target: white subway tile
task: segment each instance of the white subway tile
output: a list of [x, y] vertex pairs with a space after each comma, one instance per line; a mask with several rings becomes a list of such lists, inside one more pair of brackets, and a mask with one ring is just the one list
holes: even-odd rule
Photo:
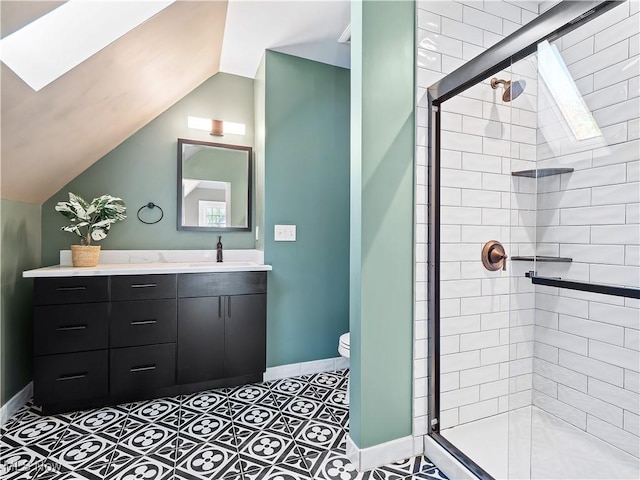
[[533, 365], [533, 373], [557, 382], [557, 383], [566, 385], [583, 392], [587, 393], [587, 376], [570, 369], [554, 364], [540, 358], [534, 358]]
[[450, 1], [417, 0], [417, 4], [418, 8], [424, 10], [456, 20], [462, 21], [462, 5], [458, 3]]
[[477, 260], [479, 248], [477, 244], [443, 244], [441, 247], [441, 257], [442, 261], [460, 261]]
[[440, 309], [441, 318], [453, 317], [460, 316], [460, 300], [458, 299], [441, 300]]
[[[500, 192], [477, 190], [464, 189], [462, 192], [462, 206], [471, 207], [478, 207], [501, 208], [501, 196]], [[471, 224], [476, 222], [467, 222]], [[624, 213], [624, 206], [623, 211]]]
[[561, 56], [565, 63], [565, 64], [569, 65], [574, 63], [587, 57], [593, 54], [594, 50], [594, 37], [589, 37], [584, 40], [568, 48], [561, 51]]
[[596, 359], [634, 371], [640, 371], [640, 352], [634, 350], [605, 343], [594, 340], [589, 340], [589, 357]]
[[452, 72], [457, 69], [465, 63], [467, 63], [463, 59], [442, 54], [442, 71], [447, 74]]
[[535, 326], [535, 339], [540, 342], [566, 350], [577, 353], [582, 355], [586, 355], [588, 350], [588, 343], [586, 338], [570, 334], [560, 331], [545, 328], [540, 326]]
[[637, 328], [640, 314], [636, 308], [619, 306], [595, 302], [590, 302], [589, 317], [590, 319], [630, 328]]
[[482, 189], [506, 192], [509, 192], [511, 189], [511, 179], [510, 175], [486, 173], [482, 173]]
[[483, 44], [483, 30], [448, 18], [442, 18], [441, 27], [441, 31], [444, 35], [477, 45], [482, 46]]
[[601, 128], [607, 126], [634, 119], [638, 117], [638, 111], [640, 108], [640, 96], [629, 100], [596, 110], [593, 114], [595, 120]]
[[621, 244], [640, 245], [640, 236], [637, 225], [617, 225], [615, 226], [595, 226], [591, 227], [591, 242], [595, 244]]
[[[433, 71], [421, 68], [417, 68], [417, 77], [416, 79], [417, 85], [426, 89], [441, 79], [446, 75], [441, 72]], [[428, 107], [426, 99], [423, 103], [418, 104], [423, 107]]]
[[553, 312], [586, 318], [588, 316], [589, 308], [589, 304], [587, 301], [545, 294], [536, 294], [536, 308]]
[[484, 349], [480, 351], [481, 361], [482, 366], [487, 365], [509, 361], [509, 348], [508, 344], [503, 346], [493, 347]]
[[[450, 244], [453, 243], [460, 243], [461, 237], [460, 233], [461, 227], [458, 225], [441, 225], [440, 233], [441, 237], [441, 242]], [[445, 258], [444, 262], [451, 261], [446, 259]]]
[[632, 204], [626, 204], [626, 224], [640, 224], [640, 204], [636, 203]]
[[625, 264], [627, 265], [640, 266], [640, 246], [631, 246], [629, 245], [625, 247]]
[[511, 126], [505, 125], [501, 122], [492, 121], [487, 119], [481, 119], [476, 117], [466, 116], [463, 119], [463, 132], [470, 134], [499, 139], [509, 139], [510, 127]]
[[441, 298], [456, 298], [474, 296], [479, 296], [481, 293], [481, 280], [461, 280], [441, 281]]
[[479, 401], [479, 386], [471, 386], [473, 387], [464, 388], [447, 392], [441, 392], [440, 399], [440, 409], [445, 410], [463, 405], [467, 405]]
[[640, 202], [640, 183], [636, 182], [628, 182], [624, 184], [599, 187], [594, 187], [592, 190], [592, 205], [606, 205], [628, 203], [635, 203]]
[[453, 169], [443, 168], [441, 171], [441, 186], [445, 187], [468, 188], [477, 188], [482, 183], [482, 174], [478, 172], [461, 171]]
[[460, 334], [460, 351], [466, 351], [498, 346], [500, 344], [499, 335], [499, 330], [491, 330], [487, 331], [483, 331], [474, 333]]
[[[509, 141], [492, 138], [484, 137], [482, 140], [482, 150], [475, 153], [483, 153], [487, 155], [493, 155], [509, 157], [510, 153], [510, 145]], [[516, 128], [515, 125], [512, 130]]]
[[441, 392], [443, 392], [458, 389], [460, 388], [459, 379], [459, 372], [450, 372], [452, 373], [441, 374], [440, 379], [440, 388]]
[[537, 207], [541, 210], [553, 208], [564, 208], [588, 206], [591, 204], [591, 189], [585, 188], [586, 189], [568, 190], [569, 191], [553, 192], [539, 193], [537, 196]]
[[498, 34], [502, 34], [502, 21], [500, 18], [472, 7], [463, 6], [463, 24], [472, 25], [480, 28], [484, 30], [488, 30]]
[[593, 416], [589, 415], [587, 421], [587, 432], [621, 449], [634, 456], [638, 456], [640, 449], [640, 438], [628, 432], [614, 426]]
[[499, 379], [499, 365], [496, 364], [464, 370], [460, 371], [459, 378], [461, 388], [482, 384], [495, 381]]
[[624, 381], [624, 388], [633, 392], [640, 393], [640, 373], [628, 370], [625, 370]]
[[[448, 206], [461, 206], [461, 196], [462, 190], [458, 188], [442, 187], [440, 193], [440, 199], [441, 205]], [[445, 239], [441, 241], [446, 241]]]
[[500, 237], [501, 229], [502, 227], [498, 226], [470, 225], [463, 225], [461, 235], [462, 241], [466, 243], [476, 243], [480, 241], [487, 241], [491, 239]]
[[461, 298], [461, 311], [462, 315], [471, 315], [481, 313], [486, 313], [498, 311], [500, 310], [499, 298], [485, 297], [474, 297], [472, 298]]
[[612, 325], [602, 322], [596, 322], [584, 319], [566, 315], [560, 315], [559, 324], [559, 330], [577, 335], [620, 346], [624, 345], [624, 328], [619, 326]]
[[[449, 169], [454, 169], [461, 170], [461, 165], [462, 153], [458, 151], [443, 149], [441, 151], [441, 159], [442, 171]], [[469, 181], [469, 178], [466, 180]]]
[[440, 331], [442, 336], [453, 335], [480, 331], [480, 315], [472, 315], [470, 316], [461, 316], [448, 318], [441, 322]]
[[492, 382], [484, 383], [480, 384], [480, 399], [481, 401], [506, 395], [509, 393], [509, 379], [503, 379]]
[[417, 14], [418, 38], [420, 38], [420, 34], [425, 30], [437, 33], [441, 32], [440, 31], [441, 18], [440, 15], [418, 8]]
[[494, 415], [498, 414], [498, 399], [494, 398], [469, 405], [460, 407], [459, 412], [459, 422], [464, 423], [469, 422]]
[[610, 106], [628, 99], [628, 82], [624, 81], [606, 87], [583, 97], [588, 108], [593, 111]]
[[593, 155], [593, 162], [594, 166], [605, 165], [611, 165], [608, 171], [602, 171], [606, 176], [600, 184], [590, 185], [595, 186], [620, 183], [624, 183], [624, 180], [620, 181], [613, 181], [620, 178], [620, 173], [614, 169], [619, 169], [624, 166], [624, 162], [628, 162], [637, 161], [638, 157], [638, 152], [640, 148], [640, 141], [634, 140], [619, 144], [605, 147], [594, 150]]
[[533, 389], [541, 392], [548, 396], [553, 398], [557, 398], [558, 390], [558, 383], [554, 381], [535, 373], [533, 375]]
[[480, 351], [471, 351], [469, 352], [457, 353], [441, 356], [441, 373], [447, 373], [476, 367], [480, 366]]
[[637, 393], [621, 388], [594, 378], [589, 378], [588, 383], [588, 394], [636, 414], [640, 414], [640, 399]]
[[[608, 265], [592, 264], [590, 267], [590, 278], [592, 282], [596, 282], [620, 285], [625, 285], [635, 287], [640, 287], [640, 270], [633, 266]], [[640, 232], [637, 233], [640, 237]]]
[[463, 42], [463, 46], [462, 57], [465, 60], [471, 60], [477, 56], [481, 53], [485, 51], [484, 47], [472, 44], [467, 42]]
[[628, 140], [637, 140], [640, 136], [640, 117], [639, 119], [629, 120], [628, 123]]
[[487, 330], [505, 328], [509, 328], [509, 312], [497, 312], [495, 313], [486, 313], [480, 315], [481, 325], [481, 330]]
[[434, 51], [418, 48], [417, 51], [417, 66], [424, 69], [437, 72], [442, 71], [442, 58], [441, 54]]
[[564, 350], [560, 350], [559, 355], [559, 364], [564, 367], [607, 382], [622, 387], [623, 385], [623, 369], [609, 362], [598, 361], [598, 359], [575, 354]]
[[623, 410], [618, 407], [570, 388], [563, 385], [558, 385], [558, 400], [563, 402], [589, 414], [599, 418], [621, 428], [623, 425]]
[[458, 408], [455, 408], [447, 410], [441, 410], [440, 415], [439, 421], [440, 419], [441, 428], [449, 428], [455, 426], [459, 424], [458, 419]]
[[631, 37], [634, 33], [638, 31], [638, 26], [640, 23], [639, 17], [635, 15], [627, 18], [595, 34], [595, 51], [600, 51], [625, 39]]
[[442, 130], [454, 132], [462, 132], [462, 120], [463, 116], [459, 114], [455, 114], [450, 112], [444, 112], [441, 116], [441, 126]]
[[479, 208], [447, 206], [441, 206], [441, 220], [442, 224], [481, 224], [481, 211]]
[[546, 395], [544, 393], [537, 391], [533, 391], [533, 401], [534, 405], [551, 414], [575, 426], [584, 430], [586, 429], [586, 413], [573, 407]]
[[623, 41], [602, 50], [584, 59], [567, 66], [568, 69], [573, 78], [580, 78], [586, 75], [598, 72], [603, 66], [623, 61], [627, 59], [628, 51], [628, 41]]
[[629, 349], [640, 351], [640, 330], [625, 328], [624, 341], [624, 348]]
[[500, 41], [504, 38], [501, 34], [490, 32], [485, 30], [483, 32], [482, 43], [481, 45], [486, 49], [491, 47]]
[[640, 161], [627, 162], [627, 182], [640, 182]]
[[624, 430], [625, 430], [637, 436], [640, 436], [640, 416], [634, 414], [628, 411], [624, 411], [624, 421], [623, 419], [624, 426]]
[[510, 292], [510, 283], [508, 278], [491, 278], [489, 279], [482, 279], [482, 295], [508, 295]]
[[[567, 175], [562, 175], [561, 182], [561, 190], [573, 189], [625, 183], [626, 169], [625, 164], [618, 164], [577, 171]], [[596, 155], [598, 154], [598, 149], [594, 153], [594, 165], [597, 165]], [[607, 151], [607, 156], [610, 154]]]
[[582, 207], [561, 209], [560, 225], [612, 225], [616, 224], [621, 225], [625, 224], [625, 205], [607, 205], [605, 206]]

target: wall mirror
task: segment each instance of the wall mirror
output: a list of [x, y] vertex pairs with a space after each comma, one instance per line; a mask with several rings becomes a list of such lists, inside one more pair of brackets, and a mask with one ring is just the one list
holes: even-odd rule
[[252, 147], [229, 145], [194, 140], [178, 139], [178, 185], [177, 226], [178, 230], [212, 231], [251, 231]]

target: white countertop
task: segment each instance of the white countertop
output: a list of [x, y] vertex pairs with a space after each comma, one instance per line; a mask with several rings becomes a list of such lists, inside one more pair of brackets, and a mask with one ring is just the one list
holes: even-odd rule
[[257, 271], [270, 271], [273, 267], [261, 263], [261, 253], [254, 250], [233, 250], [225, 251], [225, 256], [230, 260], [219, 263], [212, 260], [215, 256], [215, 251], [174, 251], [101, 251], [100, 262], [96, 267], [73, 267], [70, 263], [70, 253], [66, 251], [60, 251], [61, 264], [22, 272], [24, 278], [49, 277], [101, 276], [153, 274], [236, 272]]

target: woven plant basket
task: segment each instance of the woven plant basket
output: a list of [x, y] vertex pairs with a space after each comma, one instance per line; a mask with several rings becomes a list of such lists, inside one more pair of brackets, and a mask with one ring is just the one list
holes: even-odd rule
[[95, 267], [98, 263], [101, 246], [71, 245], [72, 261], [74, 267]]

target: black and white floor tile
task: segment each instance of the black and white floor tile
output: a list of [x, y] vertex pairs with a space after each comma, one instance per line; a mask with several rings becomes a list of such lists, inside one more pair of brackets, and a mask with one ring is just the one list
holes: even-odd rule
[[28, 404], [6, 422], [0, 438], [0, 478], [8, 480], [107, 480], [307, 480], [312, 479], [335, 480], [446, 480], [446, 476], [425, 457], [415, 457], [360, 474], [346, 457], [346, 439], [349, 427], [348, 406], [345, 402], [348, 372], [344, 370], [223, 389], [51, 416], [42, 416], [36, 406]]

